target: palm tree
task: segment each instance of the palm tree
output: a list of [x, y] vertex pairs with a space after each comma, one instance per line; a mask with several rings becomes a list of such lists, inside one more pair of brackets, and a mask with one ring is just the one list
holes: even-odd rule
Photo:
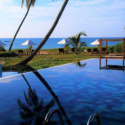
[[43, 46], [46, 42], [54, 30], [63, 12], [69, 0], [64, 0], [64, 2], [55, 20], [52, 26], [44, 38], [35, 50], [32, 54], [21, 62], [16, 65], [24, 65], [28, 63], [37, 53]]
[[78, 54], [79, 49], [83, 46], [87, 46], [85, 42], [81, 42], [80, 39], [81, 34], [82, 35], [87, 36], [85, 32], [80, 32], [80, 33], [71, 37], [68, 38], [70, 39], [69, 42], [73, 47], [75, 50], [76, 54]]
[[[22, 21], [21, 22], [21, 23], [18, 28], [14, 36], [9, 48], [9, 51], [11, 51], [12, 46], [17, 35], [24, 21], [27, 16], [30, 9], [31, 5], [34, 6], [34, 5], [36, 1], [37, 0], [26, 0], [26, 3], [27, 11]], [[22, 8], [23, 6], [24, 0], [22, 0]]]

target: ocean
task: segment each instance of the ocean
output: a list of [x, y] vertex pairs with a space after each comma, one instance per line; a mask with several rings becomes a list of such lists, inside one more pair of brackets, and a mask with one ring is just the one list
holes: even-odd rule
[[[44, 38], [16, 38], [13, 44], [12, 49], [25, 49], [29, 46], [24, 45], [20, 45], [25, 42], [29, 39], [33, 42], [37, 44], [38, 45], [33, 45], [34, 48], [36, 48], [40, 43], [43, 39]], [[46, 49], [59, 48], [63, 48], [64, 46], [64, 44], [56, 44], [63, 39], [65, 38], [49, 38], [42, 48], [40, 49]], [[97, 39], [100, 39], [100, 37], [85, 37], [80, 39], [81, 42], [85, 42], [87, 43], [87, 47], [94, 47], [94, 45], [89, 44], [93, 42]], [[6, 50], [8, 50], [12, 40], [12, 38], [0, 38], [0, 41], [6, 44], [5, 47]], [[108, 46], [113, 46], [118, 43], [122, 41], [110, 41], [109, 43], [108, 41]], [[124, 37], [101, 37], [101, 39], [121, 39]], [[103, 46], [107, 45], [105, 43], [107, 42], [103, 42]], [[72, 47], [71, 44], [70, 47]], [[5, 42], [8, 41], [10, 42]]]

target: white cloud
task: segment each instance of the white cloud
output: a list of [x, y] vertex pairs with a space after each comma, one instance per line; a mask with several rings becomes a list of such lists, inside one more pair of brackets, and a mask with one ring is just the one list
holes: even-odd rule
[[0, 3], [13, 3], [13, 1], [11, 0], [0, 0]]
[[12, 81], [19, 80], [19, 81], [23, 78], [19, 76], [8, 76], [10, 77], [6, 77], [0, 78], [0, 83], [10, 83]]
[[[94, 28], [101, 29], [100, 27], [104, 28], [104, 29], [108, 30], [108, 27], [115, 25], [114, 27], [119, 27], [116, 24], [120, 22], [123, 26], [123, 20], [124, 22], [125, 18], [123, 14], [125, 13], [125, 1], [123, 0], [89, 0], [85, 1], [79, 0], [74, 0], [70, 1], [70, 0], [69, 1], [64, 11], [56, 28], [53, 34], [60, 34], [61, 35], [63, 33], [57, 32], [60, 30], [58, 29], [62, 29], [62, 32], [66, 35], [73, 33], [75, 33], [82, 29], [84, 29], [88, 31], [88, 29], [94, 30]], [[57, 1], [55, 2], [51, 2], [50, 4], [49, 2], [47, 6], [39, 6], [31, 7], [31, 8], [27, 17], [21, 29], [20, 33], [24, 34], [23, 33], [24, 30], [34, 30], [44, 32], [42, 31], [48, 32], [46, 31], [50, 28], [54, 21], [63, 3], [63, 1]], [[3, 19], [2, 18], [3, 23], [6, 20], [10, 20], [11, 26], [11, 30], [13, 27], [13, 29], [18, 27], [26, 12], [26, 7], [21, 8], [21, 6], [14, 5], [14, 2], [11, 0], [1, 0], [6, 2], [8, 1], [12, 3], [10, 6], [6, 6], [0, 5], [0, 15], [2, 15]], [[8, 27], [8, 33], [9, 31], [10, 24], [6, 23], [6, 27]], [[71, 29], [68, 31], [63, 31], [66, 29]], [[6, 13], [8, 16], [5, 17]], [[0, 2], [1, 3], [3, 4], [3, 2]], [[4, 13], [3, 15], [1, 14]], [[35, 33], [38, 34], [40, 33]]]

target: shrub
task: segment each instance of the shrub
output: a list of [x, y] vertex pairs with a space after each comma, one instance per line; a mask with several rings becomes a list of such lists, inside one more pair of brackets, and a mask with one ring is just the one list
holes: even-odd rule
[[117, 44], [114, 46], [114, 52], [117, 52], [122, 53], [123, 51], [123, 42], [121, 42]]
[[65, 51], [69, 51], [70, 49], [69, 44], [65, 44], [64, 47], [64, 49]]
[[110, 48], [109, 46], [107, 51], [111, 53], [114, 52], [114, 46], [111, 46]]
[[14, 52], [12, 51], [10, 52], [0, 52], [0, 57], [14, 57], [18, 55]]
[[0, 44], [0, 50], [5, 50], [4, 46], [1, 46]]
[[28, 47], [28, 51], [29, 50], [35, 49], [36, 48], [31, 45], [29, 45]]

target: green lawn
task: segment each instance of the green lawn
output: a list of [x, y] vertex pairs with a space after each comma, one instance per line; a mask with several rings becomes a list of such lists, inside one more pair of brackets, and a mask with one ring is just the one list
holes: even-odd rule
[[[87, 53], [84, 53], [83, 52], [78, 54], [77, 56], [75, 53], [69, 53], [69, 54], [61, 54], [59, 55], [59, 54], [57, 54], [57, 51], [58, 49], [44, 49], [44, 50], [42, 49], [41, 51], [47, 51], [49, 54], [45, 55], [42, 54], [41, 55], [36, 55], [26, 66], [15, 66], [15, 64], [19, 63], [20, 61], [24, 60], [28, 55], [20, 55], [19, 56], [17, 55], [17, 50], [12, 50], [12, 52], [10, 53], [9, 52], [5, 52], [3, 53], [3, 52], [0, 52], [1, 56], [0, 56], [0, 63], [2, 63], [2, 69], [4, 72], [5, 70], [18, 70], [18, 71], [33, 71], [33, 70], [43, 69], [43, 68], [48, 68], [48, 67], [57, 66], [57, 65], [66, 64], [66, 63], [73, 63], [73, 62], [76, 62], [81, 60], [85, 60], [85, 59], [91, 59], [91, 58], [99, 58], [99, 54], [87, 54]], [[4, 57], [2, 57], [2, 55], [4, 55]], [[6, 55], [3, 54], [6, 53]], [[8, 55], [7, 53], [9, 53]]]

